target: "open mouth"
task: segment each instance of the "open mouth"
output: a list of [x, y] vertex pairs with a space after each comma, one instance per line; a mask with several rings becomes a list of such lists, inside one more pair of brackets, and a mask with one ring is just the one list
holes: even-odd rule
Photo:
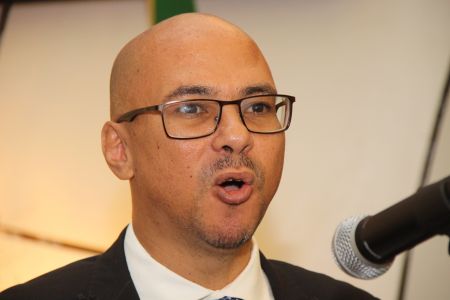
[[243, 172], [226, 172], [221, 174], [216, 177], [214, 182], [215, 186], [214, 190], [218, 198], [223, 202], [230, 205], [238, 205], [247, 201], [250, 197], [252, 193], [253, 189], [254, 175], [250, 172], [245, 171]]
[[243, 180], [239, 179], [230, 178], [228, 179], [227, 179], [221, 183], [219, 185], [223, 188], [228, 191], [237, 190], [239, 190], [245, 183]]

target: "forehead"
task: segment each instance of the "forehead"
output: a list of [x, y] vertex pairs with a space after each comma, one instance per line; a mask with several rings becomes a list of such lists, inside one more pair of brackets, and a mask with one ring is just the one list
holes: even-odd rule
[[135, 74], [134, 89], [138, 94], [136, 98], [139, 102], [134, 105], [150, 105], [157, 104], [170, 98], [181, 98], [191, 95], [205, 95], [223, 99], [234, 98], [257, 92], [257, 90], [275, 91], [272, 75], [265, 60], [256, 44], [241, 32], [234, 30], [217, 31], [211, 30], [197, 30], [192, 32], [184, 30], [168, 35], [157, 36], [154, 41], [150, 41], [148, 46], [142, 48], [137, 58], [138, 64]]
[[146, 86], [141, 87], [150, 95], [159, 100], [172, 96], [183, 96], [187, 90], [182, 87], [189, 86], [203, 87], [196, 89], [190, 89], [189, 92], [219, 97], [235, 97], [239, 95], [246, 94], [251, 87], [271, 86], [274, 90], [272, 77], [264, 60], [258, 51], [250, 44], [233, 45], [231, 41], [227, 43], [223, 40], [217, 40], [210, 38], [206, 41], [202, 41], [197, 44], [187, 44], [182, 49], [180, 44], [155, 57], [161, 57], [154, 66], [155, 73], [150, 76], [153, 80]]

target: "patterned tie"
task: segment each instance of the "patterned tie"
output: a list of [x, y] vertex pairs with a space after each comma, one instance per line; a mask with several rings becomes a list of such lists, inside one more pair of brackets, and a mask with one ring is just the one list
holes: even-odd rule
[[217, 300], [245, 300], [240, 298], [234, 297], [225, 296], [219, 299]]

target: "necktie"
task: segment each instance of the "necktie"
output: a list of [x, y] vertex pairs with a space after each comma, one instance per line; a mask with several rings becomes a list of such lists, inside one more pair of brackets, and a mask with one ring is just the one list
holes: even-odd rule
[[240, 298], [234, 297], [225, 296], [219, 299], [217, 300], [245, 300]]

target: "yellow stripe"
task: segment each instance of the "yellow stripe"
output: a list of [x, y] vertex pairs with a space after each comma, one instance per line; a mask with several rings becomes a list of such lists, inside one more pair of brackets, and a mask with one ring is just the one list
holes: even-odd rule
[[156, 23], [156, 9], [155, 0], [147, 0], [148, 5], [148, 9], [150, 20], [150, 25], [152, 25]]

